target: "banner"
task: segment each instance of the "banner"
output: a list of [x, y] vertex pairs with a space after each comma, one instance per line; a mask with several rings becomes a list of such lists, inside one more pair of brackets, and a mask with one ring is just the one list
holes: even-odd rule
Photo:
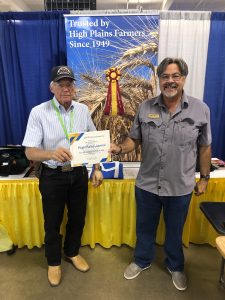
[[[77, 93], [75, 96], [77, 101], [85, 103], [89, 108], [91, 112], [93, 120], [98, 130], [110, 130], [111, 136], [111, 140], [116, 143], [122, 142], [129, 132], [131, 126], [136, 112], [140, 103], [146, 99], [155, 96], [156, 90], [156, 80], [155, 67], [157, 63], [159, 15], [117, 15], [95, 16], [66, 15], [65, 19], [67, 54], [67, 61], [74, 71], [76, 76]], [[140, 160], [140, 148], [138, 151], [118, 157], [116, 159], [128, 161], [135, 161]]]

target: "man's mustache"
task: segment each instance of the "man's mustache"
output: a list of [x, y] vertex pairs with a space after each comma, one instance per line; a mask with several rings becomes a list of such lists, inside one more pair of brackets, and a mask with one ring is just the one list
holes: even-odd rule
[[164, 83], [164, 88], [177, 88], [177, 84], [175, 83], [166, 83], [165, 85]]

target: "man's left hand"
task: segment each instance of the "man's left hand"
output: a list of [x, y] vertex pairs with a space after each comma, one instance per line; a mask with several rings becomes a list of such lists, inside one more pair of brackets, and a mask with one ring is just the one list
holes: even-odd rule
[[92, 176], [92, 185], [95, 187], [97, 187], [101, 185], [103, 180], [103, 176], [101, 171], [99, 170], [94, 170]]
[[207, 184], [208, 184], [208, 180], [202, 179], [200, 179], [196, 184], [194, 189], [195, 191], [195, 195], [198, 196], [202, 195], [206, 190]]

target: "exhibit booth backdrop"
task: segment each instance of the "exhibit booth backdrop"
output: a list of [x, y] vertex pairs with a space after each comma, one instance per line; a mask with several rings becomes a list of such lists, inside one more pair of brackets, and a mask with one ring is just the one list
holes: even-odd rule
[[[0, 35], [1, 39], [0, 48], [0, 126], [1, 130], [0, 139], [0, 145], [11, 144], [21, 144], [24, 136], [28, 116], [32, 107], [51, 98], [48, 86], [50, 81], [50, 70], [54, 65], [67, 64], [66, 45], [66, 36], [64, 20], [64, 14], [69, 14], [69, 10], [63, 12], [46, 12], [0, 13]], [[159, 36], [157, 48], [154, 53], [158, 55], [158, 62], [166, 56], [178, 56], [187, 61], [190, 70], [185, 88], [187, 93], [204, 101], [208, 104], [211, 110], [211, 118], [213, 137], [213, 155], [225, 159], [225, 126], [224, 122], [225, 108], [225, 63], [224, 59], [225, 47], [225, 13], [197, 12], [177, 12], [170, 11], [159, 13]], [[154, 13], [147, 11], [138, 14], [142, 16]], [[97, 60], [96, 55], [91, 58], [93, 66]], [[88, 15], [99, 13], [90, 11]], [[129, 11], [121, 15], [121, 20]], [[107, 59], [112, 60], [110, 52]], [[76, 43], [81, 40], [77, 38]], [[157, 64], [153, 60], [153, 65]]]

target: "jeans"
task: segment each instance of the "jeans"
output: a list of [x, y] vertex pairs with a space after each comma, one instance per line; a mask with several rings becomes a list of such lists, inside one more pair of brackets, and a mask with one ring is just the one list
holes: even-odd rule
[[85, 222], [88, 186], [88, 173], [86, 167], [76, 167], [72, 172], [61, 172], [60, 170], [48, 169], [43, 169], [39, 183], [39, 187], [42, 197], [42, 201], [44, 217], [45, 241], [45, 253], [49, 266], [56, 266], [61, 264], [61, 259], [62, 237], [60, 233], [60, 228], [63, 218], [65, 206], [67, 206], [67, 214], [68, 220], [66, 226], [66, 231], [64, 243], [64, 252], [66, 256], [71, 257], [75, 256], [78, 254], [81, 243], [81, 239]]
[[164, 248], [166, 254], [165, 265], [171, 271], [183, 271], [184, 267], [184, 258], [182, 242], [182, 236], [184, 224], [186, 220], [187, 215], [192, 193], [181, 196], [159, 196], [136, 187], [135, 188], [135, 192], [137, 208], [136, 230], [137, 240], [134, 253], [134, 260], [137, 265], [143, 268], [150, 265], [155, 255], [155, 242], [157, 229], [160, 217], [161, 210], [163, 207], [163, 213], [166, 229], [166, 234]]

